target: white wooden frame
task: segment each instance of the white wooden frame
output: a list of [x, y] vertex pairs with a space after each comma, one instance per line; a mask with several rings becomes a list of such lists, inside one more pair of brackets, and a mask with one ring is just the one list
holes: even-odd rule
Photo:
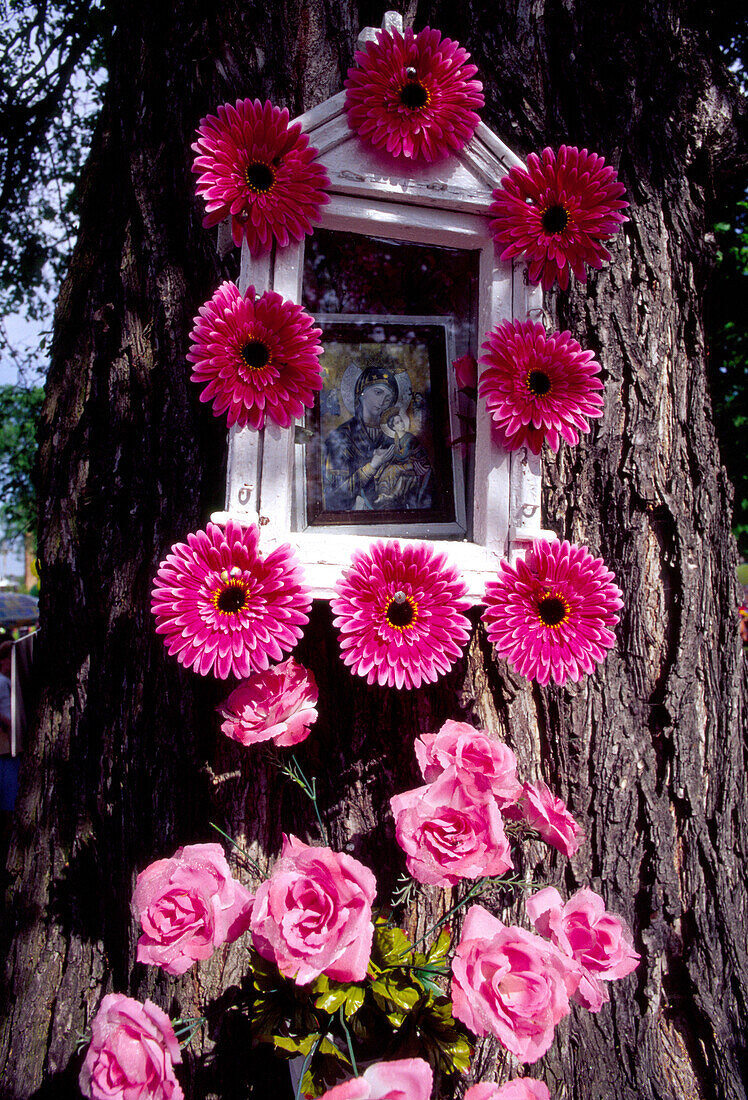
[[[344, 111], [344, 92], [299, 117], [331, 179], [331, 202], [322, 209], [321, 228], [480, 252], [476, 359], [486, 333], [502, 320], [542, 315], [541, 288], [528, 286], [524, 263], [502, 262], [488, 228], [491, 193], [511, 166], [523, 163], [482, 123], [460, 154], [431, 166], [401, 164], [363, 144], [349, 129]], [[295, 479], [295, 430], [270, 425], [260, 432], [234, 428], [229, 437], [226, 510], [211, 517], [219, 523], [230, 517], [243, 524], [258, 523], [262, 547], [268, 550], [281, 542], [293, 545], [306, 569], [307, 581], [315, 597], [331, 598], [335, 582], [356, 548], [364, 548], [382, 534], [334, 533], [330, 528], [293, 531]], [[502, 556], [513, 560], [538, 538], [556, 536], [540, 527], [540, 459], [525, 448], [507, 454], [494, 443], [484, 403], [477, 403], [472, 541], [430, 540], [463, 572], [471, 602], [481, 603], [487, 580], [495, 577]], [[271, 288], [294, 302], [301, 302], [304, 242], [253, 259], [243, 243], [239, 287], [243, 293], [251, 282], [259, 293]]]

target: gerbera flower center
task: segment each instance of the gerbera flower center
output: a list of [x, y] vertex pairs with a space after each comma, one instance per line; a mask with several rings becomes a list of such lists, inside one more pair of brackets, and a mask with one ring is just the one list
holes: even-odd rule
[[567, 622], [570, 616], [571, 610], [569, 603], [564, 597], [554, 593], [550, 593], [543, 596], [539, 601], [537, 607], [539, 617], [544, 626], [551, 628], [556, 628]]
[[431, 100], [431, 96], [427, 88], [417, 79], [409, 79], [400, 90], [399, 96], [401, 105], [410, 110], [417, 110], [429, 105]]
[[544, 210], [541, 216], [541, 223], [545, 232], [550, 235], [555, 235], [564, 232], [568, 226], [570, 220], [568, 211], [563, 206], [556, 204], [548, 207]]
[[257, 161], [248, 164], [245, 170], [245, 181], [249, 189], [256, 194], [262, 195], [268, 193], [272, 188], [275, 182], [276, 176], [275, 170], [271, 166], [264, 162]]
[[235, 615], [247, 607], [249, 586], [245, 580], [234, 578], [214, 594], [214, 603], [217, 610], [223, 615]]
[[268, 365], [270, 358], [270, 351], [266, 344], [259, 340], [248, 340], [240, 349], [240, 357], [245, 366], [251, 370], [258, 370]]
[[544, 396], [548, 394], [551, 389], [551, 380], [545, 372], [538, 370], [532, 370], [528, 372], [526, 381], [528, 389], [533, 396]]
[[407, 596], [403, 591], [397, 591], [389, 602], [385, 613], [385, 617], [388, 624], [396, 629], [404, 630], [414, 625], [418, 615], [417, 603], [411, 596]]

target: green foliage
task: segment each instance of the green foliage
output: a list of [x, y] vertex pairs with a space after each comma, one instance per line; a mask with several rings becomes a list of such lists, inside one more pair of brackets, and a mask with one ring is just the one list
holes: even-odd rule
[[337, 1081], [351, 1074], [354, 1056], [356, 1064], [407, 1057], [424, 1057], [442, 1074], [466, 1073], [473, 1048], [467, 1031], [453, 1017], [452, 1004], [442, 987], [449, 973], [446, 958], [451, 945], [451, 932], [444, 926], [427, 951], [416, 951], [405, 934], [382, 917], [376, 920], [369, 970], [363, 983], [339, 983], [323, 975], [307, 986], [299, 986], [281, 977], [273, 964], [251, 952], [252, 1001], [249, 1011], [255, 1042], [271, 1043], [278, 1054], [287, 1057], [303, 1056], [308, 1059], [301, 1090], [317, 1097]]
[[363, 1005], [365, 997], [365, 989], [363, 985], [352, 983], [338, 983], [323, 975], [313, 984], [316, 993], [315, 1006], [331, 1016], [342, 1010], [346, 1020], [350, 1019]]
[[450, 973], [445, 959], [451, 945], [451, 931], [444, 925], [427, 952], [415, 951], [404, 933], [380, 918], [376, 923], [371, 959], [368, 974], [373, 998], [384, 1013], [396, 1034], [396, 1053], [386, 1057], [423, 1057], [443, 1074], [466, 1073], [473, 1047], [468, 1033], [453, 1017], [451, 1002], [438, 983]]
[[0, 519], [6, 540], [12, 542], [22, 538], [26, 532], [35, 532], [37, 522], [35, 489], [33, 483], [33, 475], [36, 453], [36, 434], [44, 393], [40, 387], [26, 388], [7, 385], [0, 387]]
[[715, 227], [718, 246], [718, 262], [710, 313], [710, 371], [715, 420], [722, 459], [735, 488], [733, 525], [742, 557], [748, 559], [748, 408], [748, 259], [748, 201], [743, 197], [732, 203], [730, 211]]
[[[19, 313], [28, 321], [50, 324], [52, 301], [66, 269], [77, 234], [77, 184], [99, 110], [105, 74], [103, 44], [109, 35], [109, 21], [101, 2], [85, 0], [56, 0], [35, 5], [19, 0], [0, 0], [0, 211], [4, 225], [0, 243], [0, 317]], [[17, 347], [17, 338], [0, 325], [0, 352], [11, 357], [21, 374], [39, 375], [38, 351], [24, 355]]]

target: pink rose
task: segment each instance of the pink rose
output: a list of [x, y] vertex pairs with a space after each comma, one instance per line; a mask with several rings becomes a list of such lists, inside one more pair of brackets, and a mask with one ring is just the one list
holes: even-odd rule
[[82, 1094], [91, 1100], [183, 1100], [183, 1093], [174, 1074], [173, 1064], [181, 1061], [180, 1049], [170, 1021], [165, 1012], [147, 999], [144, 1004], [120, 994], [109, 994], [104, 997], [91, 1026], [92, 1038], [79, 1075], [79, 1084]]
[[462, 1021], [478, 1036], [493, 1035], [523, 1062], [536, 1062], [548, 1049], [552, 1042], [555, 1026], [570, 1011], [569, 998], [579, 984], [580, 972], [578, 965], [545, 940], [519, 927], [508, 927], [482, 907], [475, 905], [468, 912], [452, 964], [453, 978], [451, 990], [454, 1016]]
[[473, 356], [467, 353], [452, 362], [458, 387], [464, 389], [477, 387], [477, 365]]
[[500, 1086], [489, 1083], [482, 1083], [474, 1085], [465, 1092], [464, 1100], [550, 1100], [550, 1094], [547, 1086], [543, 1082], [530, 1078], [517, 1078]]
[[260, 954], [275, 963], [282, 974], [300, 985], [307, 984], [322, 974], [341, 982], [361, 981], [366, 973], [373, 939], [372, 906], [376, 892], [376, 881], [371, 871], [353, 858], [324, 847], [311, 847], [292, 836], [284, 837], [282, 853], [269, 879], [260, 886], [256, 896], [251, 925], [254, 944]]
[[393, 797], [390, 802], [396, 825], [397, 841], [406, 854], [408, 871], [417, 880], [424, 883], [445, 886], [455, 885], [462, 879], [502, 874], [512, 867], [510, 846], [503, 829], [501, 816], [494, 801], [475, 801], [470, 792], [460, 784], [455, 768], [448, 768], [435, 782]]
[[477, 730], [468, 724], [447, 720], [437, 734], [423, 734], [414, 744], [416, 756], [424, 778], [428, 782], [432, 782], [447, 768], [454, 767], [461, 783], [476, 796], [493, 797], [500, 809], [517, 802], [522, 793], [522, 787], [517, 778], [517, 763], [515, 755], [509, 747], [491, 738], [485, 731]]
[[584, 837], [583, 831], [570, 814], [564, 802], [553, 794], [544, 782], [540, 781], [536, 784], [524, 783], [521, 801], [516, 805], [505, 809], [505, 815], [514, 820], [523, 820], [540, 835], [545, 842], [570, 857], [577, 852]]
[[310, 727], [317, 719], [318, 690], [313, 674], [290, 658], [284, 662], [251, 676], [237, 687], [218, 709], [224, 720], [221, 729], [228, 736], [244, 745], [249, 745], [271, 740], [278, 746], [287, 747], [300, 743], [309, 736]]
[[354, 1078], [332, 1088], [323, 1094], [320, 1100], [430, 1100], [433, 1081], [433, 1073], [430, 1065], [421, 1058], [413, 1058], [378, 1063], [367, 1068], [360, 1077]]
[[138, 875], [132, 901], [133, 916], [142, 924], [143, 934], [138, 942], [137, 959], [142, 962], [160, 966], [169, 974], [182, 975], [195, 961], [208, 958], [219, 945], [236, 940], [249, 926], [253, 901], [252, 894], [233, 878], [221, 846], [215, 842], [185, 846], [177, 850], [173, 858], [155, 861]]
[[607, 912], [602, 898], [587, 887], [580, 889], [565, 904], [556, 888], [548, 887], [531, 896], [526, 903], [527, 911], [533, 925], [541, 935], [545, 936], [563, 952], [576, 960], [581, 966], [582, 978], [573, 998], [594, 1013], [599, 1011], [603, 1004], [609, 1001], [609, 995], [603, 983], [626, 976], [636, 968], [641, 958], [634, 948], [632, 934], [621, 918]]

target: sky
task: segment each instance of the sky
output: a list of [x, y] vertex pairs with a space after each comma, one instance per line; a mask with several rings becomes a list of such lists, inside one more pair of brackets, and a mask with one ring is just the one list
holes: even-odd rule
[[28, 351], [38, 351], [38, 378], [30, 377], [25, 372], [23, 379], [19, 379], [19, 373], [16, 365], [6, 348], [0, 348], [0, 385], [11, 384], [16, 385], [21, 381], [27, 384], [36, 382], [43, 384], [48, 362], [46, 350], [38, 347], [45, 329], [49, 326], [50, 321], [34, 321], [19, 313], [4, 316], [0, 322], [6, 340], [15, 351], [21, 355]]

